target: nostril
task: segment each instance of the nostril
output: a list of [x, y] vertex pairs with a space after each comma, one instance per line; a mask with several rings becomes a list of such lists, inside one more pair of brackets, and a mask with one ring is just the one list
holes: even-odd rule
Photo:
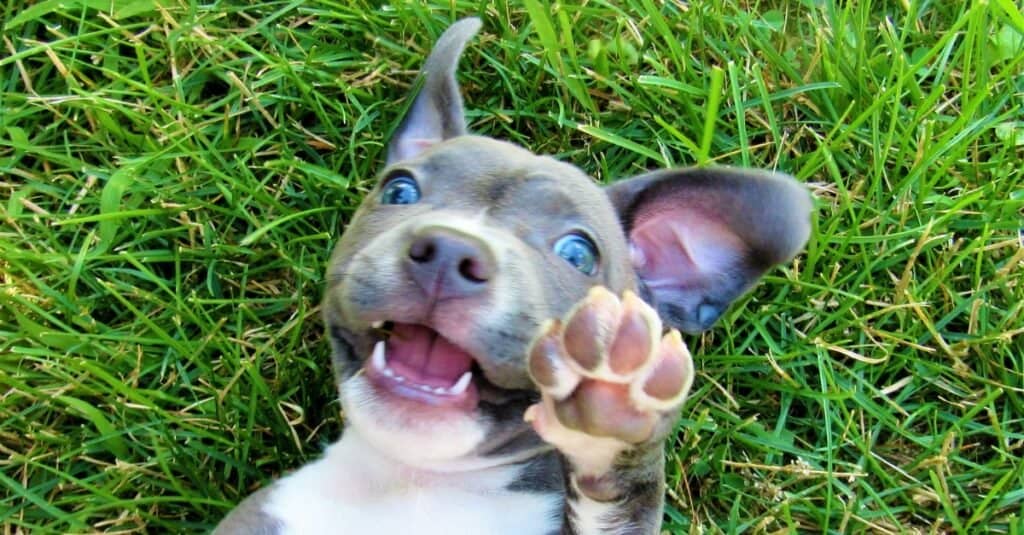
[[415, 241], [410, 247], [408, 253], [409, 258], [418, 263], [427, 263], [432, 261], [436, 253], [436, 247], [432, 240], [421, 239]]
[[496, 263], [492, 252], [485, 244], [471, 236], [463, 236], [453, 231], [428, 228], [412, 236], [406, 246], [404, 264], [415, 281], [426, 291], [450, 296], [463, 295], [482, 290], [497, 274]]
[[472, 258], [465, 258], [460, 261], [458, 268], [459, 274], [466, 280], [476, 283], [481, 283], [486, 282], [489, 278], [488, 270], [478, 261]]

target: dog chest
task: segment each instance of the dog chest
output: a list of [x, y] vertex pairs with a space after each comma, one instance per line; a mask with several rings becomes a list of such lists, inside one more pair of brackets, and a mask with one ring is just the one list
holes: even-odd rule
[[455, 473], [439, 473], [405, 468], [378, 455], [352, 436], [330, 447], [324, 458], [306, 466], [276, 484], [261, 510], [279, 521], [282, 533], [354, 533], [430, 535], [473, 534], [513, 535], [548, 534], [558, 530], [563, 502], [562, 495], [507, 491], [507, 487], [520, 474], [519, 466], [505, 466]]

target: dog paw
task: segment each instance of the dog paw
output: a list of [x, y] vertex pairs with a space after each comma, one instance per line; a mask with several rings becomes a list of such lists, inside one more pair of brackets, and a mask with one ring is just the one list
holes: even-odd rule
[[542, 438], [573, 459], [592, 459], [599, 465], [610, 464], [618, 453], [652, 439], [660, 424], [674, 419], [692, 384], [694, 373], [692, 359], [677, 330], [671, 330], [662, 336], [662, 325], [656, 311], [630, 291], [620, 299], [604, 287], [594, 287], [584, 300], [571, 310], [563, 321], [553, 320], [546, 323], [531, 345], [528, 357], [529, 372], [542, 393], [542, 401], [530, 407], [525, 416]]

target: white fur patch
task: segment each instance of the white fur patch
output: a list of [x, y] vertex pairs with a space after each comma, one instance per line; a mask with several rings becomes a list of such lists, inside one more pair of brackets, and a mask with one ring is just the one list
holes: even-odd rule
[[341, 401], [349, 427], [357, 429], [371, 447], [389, 456], [414, 466], [424, 467], [463, 457], [469, 453], [485, 439], [486, 430], [473, 413], [464, 413], [454, 410], [440, 411], [416, 402], [408, 402], [377, 394], [365, 376], [357, 375], [344, 382], [339, 389]]
[[617, 535], [623, 532], [625, 527], [619, 522], [611, 522], [607, 520], [613, 516], [619, 506], [616, 502], [599, 502], [585, 496], [576, 488], [578, 499], [569, 503], [574, 515], [575, 521], [573, 525], [578, 535]]
[[[263, 510], [280, 520], [285, 534], [342, 533], [346, 534], [401, 535], [514, 535], [549, 534], [559, 526], [562, 498], [559, 494], [536, 494], [511, 492], [502, 490], [519, 476], [521, 467], [507, 465], [462, 472], [429, 471], [407, 466], [381, 455], [351, 428], [339, 442], [331, 446], [322, 459], [307, 466], [277, 483]], [[405, 444], [414, 450], [418, 444]]]

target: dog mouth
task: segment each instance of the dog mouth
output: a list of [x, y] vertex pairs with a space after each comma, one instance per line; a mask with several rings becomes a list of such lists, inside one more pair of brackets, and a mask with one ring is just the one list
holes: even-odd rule
[[376, 386], [395, 396], [434, 406], [470, 409], [476, 406], [478, 400], [477, 377], [481, 374], [472, 355], [430, 327], [418, 324], [390, 322], [382, 322], [377, 330], [381, 339], [374, 344], [371, 356], [364, 365], [367, 378]]

